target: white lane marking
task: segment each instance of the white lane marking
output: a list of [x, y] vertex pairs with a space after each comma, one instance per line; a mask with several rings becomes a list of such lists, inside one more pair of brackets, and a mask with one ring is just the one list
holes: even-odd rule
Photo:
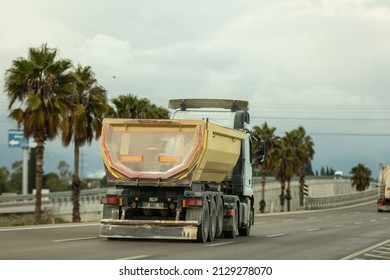
[[372, 220], [369, 221], [371, 222], [376, 222], [377, 220], [376, 219], [372, 219]]
[[390, 252], [390, 246], [389, 248], [387, 247], [380, 247], [381, 250], [389, 250]]
[[233, 241], [228, 241], [230, 242], [216, 243], [206, 245], [206, 247], [211, 247], [225, 245], [230, 244], [235, 242]]
[[276, 234], [265, 236], [271, 238], [274, 237], [278, 237], [286, 235], [282, 233], [278, 234]]
[[149, 255], [139, 255], [137, 256], [129, 257], [118, 259], [116, 260], [132, 260], [146, 258], [151, 256]]
[[310, 218], [306, 218], [309, 220], [316, 219], [316, 217], [308, 217]]
[[13, 231], [35, 230], [46, 229], [66, 228], [77, 227], [83, 227], [100, 225], [100, 223], [94, 223], [92, 224], [69, 224], [59, 225], [59, 224], [48, 226], [38, 226], [26, 227], [22, 227], [8, 228], [0, 229], [0, 232]]
[[349, 260], [354, 258], [358, 256], [359, 255], [369, 252], [369, 251], [377, 248], [381, 246], [385, 245], [385, 244], [390, 242], [390, 239], [387, 240], [380, 243], [367, 248], [350, 255], [343, 258], [340, 260]]
[[100, 237], [98, 236], [94, 236], [92, 237], [84, 237], [80, 238], [66, 239], [57, 240], [53, 240], [53, 242], [64, 242], [77, 241], [84, 240], [97, 239]]
[[283, 222], [292, 222], [296, 220], [294, 219], [286, 219], [288, 220], [283, 220]]
[[355, 225], [362, 224], [362, 222], [358, 221], [360, 222], [356, 222], [354, 223]]
[[382, 256], [381, 255], [369, 254], [368, 253], [363, 255], [366, 256], [376, 258], [388, 260], [390, 260], [390, 257]]
[[338, 224], [340, 225], [334, 225], [335, 228], [343, 227], [345, 225], [342, 224]]
[[305, 230], [307, 232], [317, 231], [321, 229], [319, 228], [313, 228]]
[[372, 252], [381, 254], [382, 255], [389, 255], [390, 257], [390, 252], [386, 251], [387, 250], [383, 251], [382, 247], [379, 248], [374, 250], [372, 250]]

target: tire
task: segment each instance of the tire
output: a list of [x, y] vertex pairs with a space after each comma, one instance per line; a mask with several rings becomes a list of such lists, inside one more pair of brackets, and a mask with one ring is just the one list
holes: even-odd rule
[[214, 240], [216, 236], [217, 217], [216, 212], [216, 207], [215, 202], [212, 198], [212, 201], [210, 207], [211, 211], [210, 220], [209, 225], [210, 223], [209, 231], [209, 235], [208, 239], [210, 242], [214, 241]]
[[217, 204], [217, 209], [216, 214], [217, 218], [216, 225], [216, 238], [220, 238], [222, 236], [223, 230], [223, 201], [221, 197], [219, 197]]
[[197, 241], [201, 243], [206, 243], [209, 237], [210, 221], [209, 208], [207, 204], [208, 203], [206, 203], [203, 208], [202, 219], [200, 225], [198, 225], [197, 236]]

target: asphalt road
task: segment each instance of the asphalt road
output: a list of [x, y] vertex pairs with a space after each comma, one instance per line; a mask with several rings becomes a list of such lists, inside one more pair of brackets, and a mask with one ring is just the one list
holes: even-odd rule
[[151, 260], [200, 260], [204, 259], [217, 260], [320, 260], [353, 259], [371, 259], [380, 254], [379, 259], [390, 259], [390, 254], [386, 254], [390, 249], [390, 223], [390, 213], [377, 213], [376, 206], [373, 202], [368, 204], [352, 207], [331, 210], [296, 212], [277, 214], [256, 215], [255, 224], [249, 237], [238, 237], [234, 239], [219, 239], [211, 243], [197, 243], [189, 241], [147, 240], [109, 240], [98, 237], [99, 223], [43, 225], [39, 226], [0, 228], [0, 260], [119, 260], [128, 259]]

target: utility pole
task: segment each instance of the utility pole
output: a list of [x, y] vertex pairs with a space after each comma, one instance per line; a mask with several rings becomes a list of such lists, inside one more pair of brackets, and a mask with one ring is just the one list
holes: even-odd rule
[[29, 150], [28, 146], [26, 147], [22, 147], [23, 155], [23, 166], [22, 183], [22, 194], [24, 195], [28, 194], [28, 150]]

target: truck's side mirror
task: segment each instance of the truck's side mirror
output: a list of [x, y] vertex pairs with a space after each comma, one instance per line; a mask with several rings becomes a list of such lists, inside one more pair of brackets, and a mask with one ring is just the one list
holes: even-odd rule
[[258, 149], [257, 153], [258, 161], [259, 163], [263, 163], [265, 158], [265, 141], [261, 140], [259, 141], [258, 142]]

